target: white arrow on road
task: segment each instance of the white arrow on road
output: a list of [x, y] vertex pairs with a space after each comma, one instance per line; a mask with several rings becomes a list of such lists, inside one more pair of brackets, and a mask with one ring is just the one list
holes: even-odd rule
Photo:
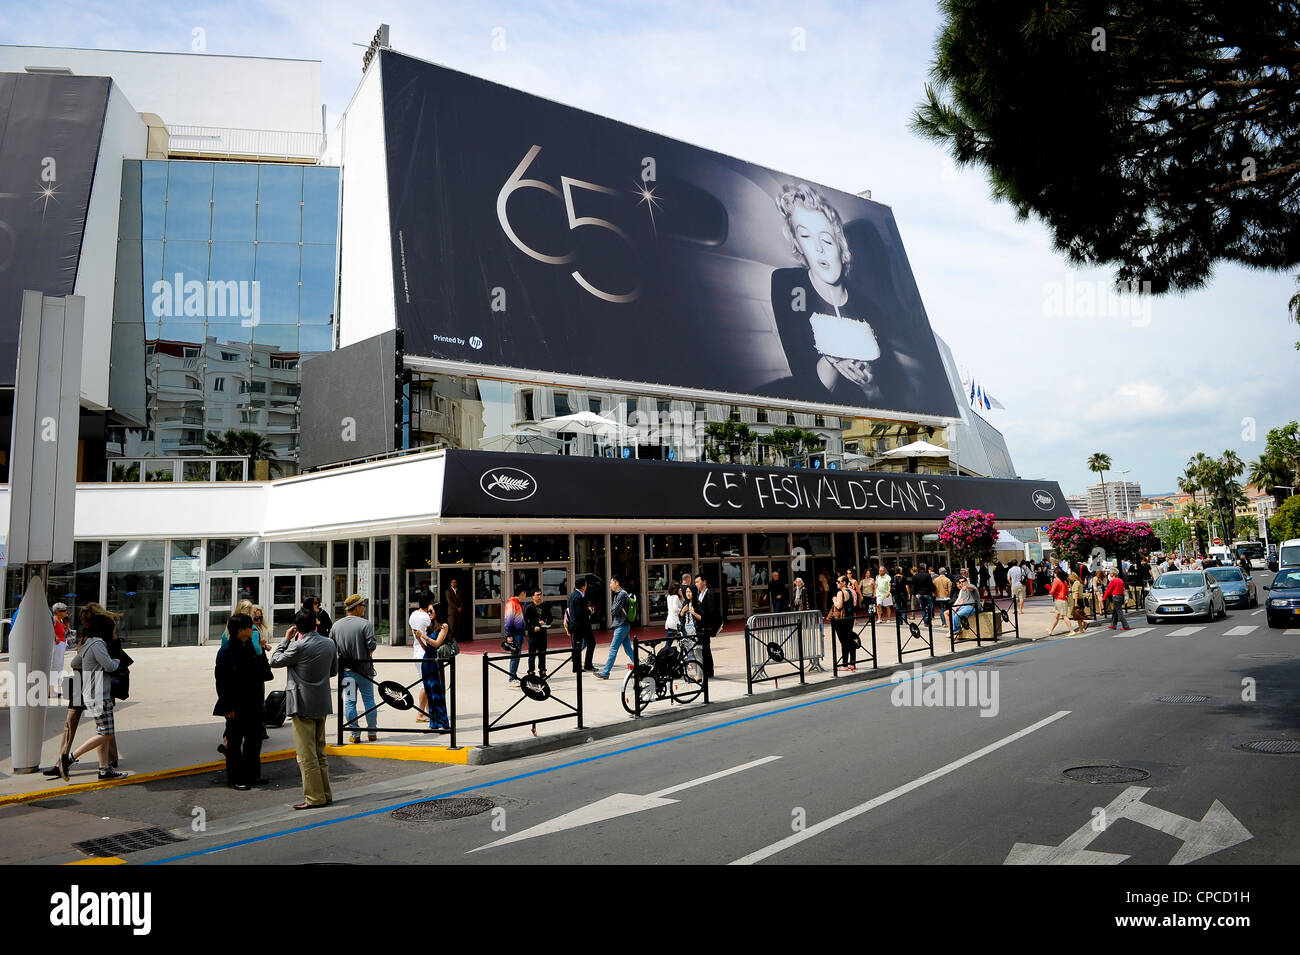
[[665, 798], [671, 794], [702, 785], [733, 774], [777, 760], [780, 756], [769, 756], [645, 795], [616, 793], [590, 804], [470, 851], [475, 852], [540, 836], [568, 830], [647, 810], [676, 803], [680, 800]]
[[[1169, 864], [1181, 866], [1253, 838], [1252, 834], [1216, 799], [1200, 822], [1141, 802], [1149, 788], [1129, 787], [1103, 810], [1107, 825], [1123, 818], [1176, 837], [1183, 843]], [[1015, 843], [1003, 865], [1038, 864], [1120, 864], [1130, 856], [1090, 850], [1086, 847], [1103, 833], [1089, 821], [1056, 846]]]

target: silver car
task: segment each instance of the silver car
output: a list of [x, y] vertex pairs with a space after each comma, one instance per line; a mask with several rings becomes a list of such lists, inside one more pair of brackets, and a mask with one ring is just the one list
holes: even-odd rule
[[1146, 618], [1149, 623], [1157, 623], [1160, 619], [1182, 617], [1198, 617], [1208, 621], [1220, 616], [1226, 616], [1226, 605], [1223, 593], [1216, 580], [1204, 571], [1174, 571], [1163, 574], [1154, 582], [1145, 599]]

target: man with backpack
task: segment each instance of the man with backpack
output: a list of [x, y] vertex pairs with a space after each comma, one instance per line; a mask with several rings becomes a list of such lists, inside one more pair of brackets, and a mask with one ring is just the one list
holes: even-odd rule
[[611, 602], [611, 618], [614, 630], [608, 657], [603, 669], [595, 675], [599, 679], [607, 681], [616, 659], [619, 646], [623, 647], [632, 664], [636, 663], [630, 639], [630, 626], [629, 611], [633, 605], [629, 593], [623, 589], [619, 575], [612, 575], [609, 584], [612, 595]]

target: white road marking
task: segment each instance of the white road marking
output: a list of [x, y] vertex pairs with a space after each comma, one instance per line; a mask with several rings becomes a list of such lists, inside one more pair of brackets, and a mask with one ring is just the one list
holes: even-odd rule
[[[1105, 808], [1103, 817], [1111, 822], [1124, 818], [1175, 837], [1183, 843], [1169, 864], [1181, 866], [1253, 838], [1252, 834], [1216, 799], [1201, 820], [1197, 821], [1142, 802], [1150, 788], [1129, 787]], [[1127, 855], [1094, 851], [1086, 848], [1106, 830], [1094, 827], [1094, 820], [1089, 820], [1057, 846], [1016, 843], [1003, 864], [1118, 864], [1128, 859]]]
[[1244, 626], [1237, 626], [1225, 631], [1224, 636], [1243, 636], [1252, 633], [1259, 628], [1257, 625], [1248, 625]]
[[1137, 636], [1148, 632], [1153, 628], [1147, 627], [1125, 631], [1121, 630], [1110, 634], [1112, 638], [1124, 637], [1124, 638]]
[[1288, 629], [1283, 632], [1283, 635], [1290, 636], [1300, 636], [1300, 629]]
[[1205, 626], [1186, 626], [1170, 632], [1168, 636], [1191, 636], [1205, 629]]
[[1259, 609], [1252, 611], [1250, 615], [1254, 616], [1264, 612], [1266, 608], [1259, 608]]
[[1059, 711], [1051, 716], [903, 785], [794, 834], [734, 861], [732, 865], [750, 865], [764, 860], [802, 842], [902, 796], [932, 781], [938, 779], [1061, 719], [1072, 711]]
[[470, 851], [470, 853], [540, 836], [568, 830], [634, 813], [677, 803], [679, 800], [664, 798], [669, 794], [696, 787], [739, 772], [777, 760], [780, 756], [769, 756], [645, 795], [616, 793], [580, 808]]

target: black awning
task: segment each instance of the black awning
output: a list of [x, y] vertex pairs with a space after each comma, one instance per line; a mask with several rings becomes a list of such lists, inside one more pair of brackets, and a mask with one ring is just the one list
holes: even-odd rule
[[1057, 482], [878, 472], [800, 469], [450, 450], [446, 454], [442, 507], [442, 517], [604, 518], [657, 519], [867, 521], [938, 520], [955, 511], [972, 508], [990, 512], [1003, 521], [1044, 523], [1072, 515]]

